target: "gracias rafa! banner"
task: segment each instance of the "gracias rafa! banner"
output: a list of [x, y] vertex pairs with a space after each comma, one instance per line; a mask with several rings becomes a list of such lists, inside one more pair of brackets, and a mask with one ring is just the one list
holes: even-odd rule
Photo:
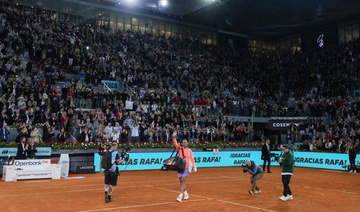
[[[260, 151], [220, 151], [216, 152], [193, 152], [195, 163], [198, 168], [205, 167], [217, 167], [240, 166], [248, 160], [251, 160], [260, 165], [263, 164]], [[296, 167], [303, 167], [318, 168], [340, 170], [344, 170], [343, 165], [349, 165], [348, 154], [326, 153], [300, 152], [294, 152], [294, 161]], [[171, 152], [150, 152], [148, 153], [130, 153], [130, 158], [128, 162], [120, 165], [119, 166], [120, 171], [124, 169], [126, 164], [128, 164], [127, 170], [137, 170], [160, 169], [162, 166], [164, 160], [170, 157]], [[98, 153], [95, 153], [94, 158], [95, 171], [100, 171], [100, 157]], [[271, 162], [271, 166], [280, 166], [272, 157]], [[271, 153], [282, 154], [278, 150]], [[356, 164], [360, 164], [360, 156], [357, 160]]]
[[[197, 167], [213, 167], [236, 166], [240, 166], [248, 160], [253, 160], [257, 163], [262, 163], [262, 160], [260, 158], [262, 152], [256, 151], [217, 151], [215, 152], [193, 152], [194, 159]], [[138, 170], [157, 169], [161, 169], [164, 160], [169, 158], [172, 152], [150, 152], [148, 153], [129, 153], [130, 157], [129, 161], [125, 164], [126, 163], [119, 165], [119, 171], [123, 170], [128, 163], [126, 170]], [[95, 153], [94, 158], [95, 171], [100, 171], [100, 157], [98, 153]]]

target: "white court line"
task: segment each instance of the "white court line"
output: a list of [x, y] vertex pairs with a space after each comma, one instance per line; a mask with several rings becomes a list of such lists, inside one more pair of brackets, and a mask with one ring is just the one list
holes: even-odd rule
[[[116, 183], [119, 185], [122, 184], [126, 184], [126, 185], [134, 183], [135, 184], [144, 183], [161, 182], [170, 182], [174, 181], [173, 179], [171, 180], [157, 180], [147, 181], [129, 182], [120, 182]], [[74, 187], [74, 185], [70, 185], [72, 186], [48, 186], [42, 188], [44, 189], [59, 188]], [[214, 177], [198, 178], [201, 179], [210, 179], [227, 178], [234, 178], [236, 177], [224, 176], [217, 176], [219, 177]], [[99, 185], [105, 185], [103, 184], [86, 184], [84, 185], [78, 185], [75, 187], [83, 187]], [[33, 190], [33, 188], [29, 189], [21, 189], [24, 190]], [[25, 180], [23, 183], [27, 183]], [[58, 182], [57, 180], [56, 182]]]
[[[217, 201], [226, 203], [236, 205], [245, 207], [254, 209], [266, 211], [270, 212], [274, 212], [276, 211], [265, 209], [266, 208], [261, 208], [249, 205], [242, 204], [228, 201], [222, 200], [216, 198], [212, 198], [204, 196], [193, 194], [189, 194], [192, 196], [200, 197], [208, 200], [215, 200]], [[175, 193], [179, 193], [179, 191], [172, 190], [170, 189], [166, 189], [158, 187], [154, 187], [155, 189], [162, 190]]]
[[189, 202], [197, 202], [207, 200], [205, 199], [198, 199], [196, 200], [188, 200], [181, 203], [175, 202], [176, 201], [170, 202], [154, 203], [150, 204], [136, 205], [129, 206], [125, 206], [110, 208], [105, 208], [99, 209], [89, 210], [77, 211], [80, 212], [89, 212], [104, 211], [113, 210], [122, 209], [137, 208], [141, 207], [156, 206], [162, 205], [177, 204], [183, 204]]
[[337, 170], [321, 170], [324, 172], [329, 172], [336, 173], [345, 174], [349, 174], [349, 172]]
[[[358, 193], [345, 191], [341, 190], [331, 189], [316, 187], [315, 187], [304, 185], [291, 184], [290, 186], [293, 187], [301, 187], [307, 189], [313, 189], [320, 190], [331, 191], [336, 192], [349, 194], [358, 195]], [[282, 185], [282, 183], [277, 183], [269, 181], [260, 181], [263, 182], [274, 184], [277, 184]]]
[[49, 180], [39, 180], [37, 181], [27, 181], [23, 183], [36, 183], [49, 182]]
[[[225, 180], [207, 181], [202, 181], [190, 182], [187, 184], [198, 184], [216, 182], [222, 182], [239, 181], [234, 179], [233, 179], [231, 180]], [[35, 194], [40, 194], [40, 192], [36, 193], [22, 194], [11, 195], [8, 195], [0, 196], [1, 197], [15, 196], [19, 196]], [[141, 186], [134, 186], [120, 187], [119, 185], [119, 188], [127, 188], [146, 187], [152, 187], [152, 185], [143, 185]], [[105, 184], [90, 184], [88, 185], [80, 185], [75, 187], [78, 187], [97, 186], [103, 185]], [[89, 191], [95, 190], [94, 189], [85, 189], [83, 190], [64, 191], [62, 192], [64, 192]], [[54, 188], [62, 188], [69, 187], [73, 187], [75, 186], [65, 186], [61, 187], [46, 187], [43, 189]], [[180, 183], [178, 182], [163, 184], [161, 185], [177, 185]], [[54, 193], [62, 193], [60, 192], [41, 192], [41, 194]], [[22, 189], [22, 191], [29, 190], [33, 190], [33, 188], [31, 189]], [[175, 181], [173, 180], [165, 180], [168, 181]], [[127, 183], [125, 184], [129, 184], [131, 183]], [[148, 182], [147, 180], [146, 182]], [[162, 180], [161, 182], [163, 182]]]
[[[105, 189], [103, 188], [98, 188], [94, 189], [90, 189], [76, 190], [66, 191], [50, 192], [40, 192], [34, 193], [20, 194], [8, 195], [4, 195], [0, 196], [0, 198], [4, 197], [8, 197], [25, 196], [33, 195], [44, 194], [48, 194], [65, 193], [77, 192], [90, 191], [102, 191]], [[129, 188], [138, 188], [151, 187], [147, 185], [143, 185], [145, 186], [133, 186], [121, 187], [122, 189]]]
[[[131, 182], [132, 183], [141, 183], [156, 182], [162, 182], [173, 181], [173, 179], [171, 180], [159, 180], [145, 181]], [[199, 179], [211, 179], [226, 178], [231, 178], [228, 176], [219, 176], [217, 177], [209, 177], [203, 178], [199, 177]], [[119, 182], [121, 183], [117, 183], [120, 184], [128, 184], [128, 182]]]
[[[358, 193], [345, 191], [341, 190], [331, 189], [323, 188], [308, 186], [292, 184], [291, 186], [300, 187], [307, 189], [315, 189], [320, 190], [331, 191], [336, 192], [349, 194], [358, 195]], [[235, 179], [231, 180], [225, 180], [211, 181], [207, 181], [191, 182], [190, 180], [188, 184], [200, 184], [204, 183], [219, 182], [224, 182], [241, 181], [246, 181], [249, 179]], [[269, 181], [260, 181], [263, 182], [274, 184], [277, 184], [282, 185], [282, 183], [277, 183]], [[172, 183], [170, 184], [161, 184], [164, 185], [174, 185], [179, 183]]]
[[274, 210], [264, 209], [266, 208], [261, 208], [249, 205], [242, 204], [234, 202], [227, 201], [218, 199], [215, 200], [217, 201], [230, 204], [241, 206], [250, 208], [260, 210], [271, 212], [275, 212]]
[[[168, 189], [166, 189], [158, 187], [153, 186], [154, 189], [156, 189], [170, 192], [175, 193], [179, 193], [179, 191]], [[191, 194], [191, 196], [194, 196], [199, 197], [209, 200], [211, 200], [215, 198], [211, 198], [199, 195]]]
[[[36, 193], [22, 194], [6, 195], [0, 196], [0, 198], [3, 197], [22, 196], [24, 196], [36, 194], [51, 194], [55, 193], [72, 192], [92, 191], [97, 190], [101, 190], [104, 188], [99, 189], [98, 188], [94, 189], [74, 190], [70, 191], [52, 192], [38, 192]], [[301, 187], [307, 189], [313, 189], [329, 191], [350, 194], [354, 195], [358, 195], [358, 193], [351, 192], [338, 190], [332, 189], [321, 188], [308, 186], [298, 185], [294, 184], [290, 186]], [[199, 184], [215, 182], [225, 182], [242, 181], [246, 181], [249, 179], [231, 179], [227, 180], [223, 180], [207, 181], [197, 181], [195, 182], [189, 181], [188, 185], [195, 184]], [[122, 188], [131, 188], [150, 187], [155, 187], [152, 185], [144, 185], [140, 186], [135, 186], [119, 187]], [[282, 185], [282, 183], [277, 183], [269, 181], [260, 181], [262, 182]], [[162, 184], [162, 186], [167, 185], [177, 185], [180, 183], [176, 182], [178, 183], [174, 183]], [[102, 184], [92, 184], [95, 185], [104, 185]], [[148, 182], [150, 181], [144, 181], [140, 183]], [[165, 180], [168, 181], [174, 181], [172, 180]], [[54, 188], [58, 188], [60, 187], [56, 187]], [[159, 181], [161, 182], [165, 181], [163, 180], [164, 181]]]

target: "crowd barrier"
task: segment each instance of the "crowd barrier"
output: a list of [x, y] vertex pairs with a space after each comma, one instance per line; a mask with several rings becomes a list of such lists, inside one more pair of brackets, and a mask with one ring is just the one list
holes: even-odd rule
[[[196, 165], [198, 168], [205, 167], [219, 167], [240, 166], [248, 160], [251, 160], [258, 164], [262, 165], [264, 160], [261, 160], [261, 151], [223, 151], [208, 152], [195, 152], [193, 153]], [[349, 158], [347, 154], [331, 153], [301, 152], [294, 152], [295, 167], [303, 167], [327, 169], [338, 170], [346, 170], [346, 166], [349, 165]], [[130, 159], [126, 164], [124, 163], [119, 165], [119, 171], [124, 170], [127, 164], [126, 170], [142, 170], [161, 169], [164, 160], [170, 157], [171, 152], [149, 152], [147, 153], [129, 153]], [[94, 155], [94, 161], [95, 171], [100, 171], [100, 155], [96, 152]], [[272, 156], [271, 161], [271, 166], [279, 166], [279, 165]], [[360, 157], [357, 157], [356, 165], [360, 165]], [[274, 151], [275, 154], [282, 154], [278, 151]]]

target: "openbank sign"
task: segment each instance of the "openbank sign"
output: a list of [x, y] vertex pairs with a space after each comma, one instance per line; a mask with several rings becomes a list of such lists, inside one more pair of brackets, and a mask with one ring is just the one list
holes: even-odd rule
[[40, 165], [41, 167], [42, 163], [41, 161], [33, 161], [35, 162], [29, 161], [25, 162], [19, 161], [15, 161], [15, 166], [20, 166], [18, 167], [25, 166], [36, 166]]

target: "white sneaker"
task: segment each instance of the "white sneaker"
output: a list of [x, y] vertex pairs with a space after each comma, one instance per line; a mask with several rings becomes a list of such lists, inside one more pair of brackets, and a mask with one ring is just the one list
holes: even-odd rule
[[349, 172], [352, 173], [354, 171], [352, 170]]
[[189, 196], [186, 190], [184, 193], [184, 198], [182, 199], [187, 200], [189, 199]]
[[286, 200], [293, 200], [293, 196], [291, 195], [287, 195]]
[[254, 194], [258, 194], [261, 193], [261, 190], [256, 191], [258, 190], [256, 190], [254, 193]]
[[287, 199], [283, 194], [279, 199], [283, 201], [286, 201]]
[[183, 196], [182, 192], [177, 198], [177, 201], [180, 202], [182, 201]]

